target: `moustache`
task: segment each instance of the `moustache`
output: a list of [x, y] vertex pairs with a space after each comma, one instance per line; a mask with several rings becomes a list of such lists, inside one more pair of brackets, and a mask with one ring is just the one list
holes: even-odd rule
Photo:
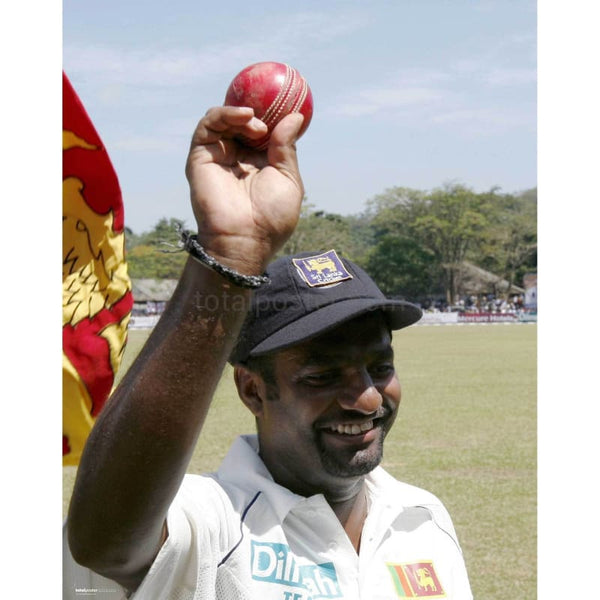
[[395, 405], [390, 401], [385, 401], [376, 411], [367, 414], [357, 411], [351, 409], [347, 410], [341, 410], [333, 414], [329, 414], [315, 423], [315, 428], [320, 429], [324, 429], [342, 423], [350, 425], [356, 424], [359, 425], [369, 420], [378, 421], [386, 421], [395, 413]]

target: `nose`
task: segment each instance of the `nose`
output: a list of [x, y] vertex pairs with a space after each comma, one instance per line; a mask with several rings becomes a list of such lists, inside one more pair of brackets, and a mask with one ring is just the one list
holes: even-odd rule
[[344, 386], [344, 390], [337, 400], [339, 405], [346, 410], [354, 410], [366, 415], [371, 414], [377, 411], [383, 403], [383, 399], [381, 394], [374, 384], [369, 373], [366, 369], [361, 369], [348, 374]]

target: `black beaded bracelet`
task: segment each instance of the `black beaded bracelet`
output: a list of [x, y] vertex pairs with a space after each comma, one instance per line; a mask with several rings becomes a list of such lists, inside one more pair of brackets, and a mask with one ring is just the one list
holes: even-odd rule
[[218, 273], [237, 286], [244, 288], [255, 289], [267, 283], [271, 283], [269, 277], [262, 275], [244, 275], [226, 266], [221, 264], [214, 258], [207, 253], [197, 240], [197, 236], [187, 231], [181, 231], [182, 245], [184, 250], [186, 250], [190, 255], [201, 263]]

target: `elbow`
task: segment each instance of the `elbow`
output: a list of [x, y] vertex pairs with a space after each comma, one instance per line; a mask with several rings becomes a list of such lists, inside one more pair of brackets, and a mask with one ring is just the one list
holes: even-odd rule
[[127, 555], [127, 546], [120, 537], [116, 528], [111, 525], [111, 520], [107, 518], [93, 504], [80, 502], [78, 496], [74, 495], [71, 500], [66, 525], [66, 541], [73, 560], [80, 565], [93, 571], [103, 576], [113, 578], [108, 574], [117, 572], [121, 569], [126, 568], [129, 561]]
[[133, 592], [139, 587], [147, 572], [147, 568], [134, 568], [131, 560], [121, 554], [121, 556], [110, 547], [100, 547], [97, 542], [89, 543], [67, 524], [67, 543], [73, 560], [78, 564], [100, 575], [117, 583], [128, 591]]
[[125, 557], [118, 558], [113, 547], [105, 542], [101, 536], [95, 535], [82, 531], [82, 528], [74, 526], [71, 522], [67, 521], [67, 541], [70, 553], [74, 561], [80, 565], [89, 569], [103, 576], [109, 577], [108, 573], [119, 569], [125, 566], [128, 562]]
[[128, 590], [133, 591], [137, 589], [147, 573], [157, 553], [149, 554], [139, 551], [140, 548], [149, 548], [148, 544], [132, 544], [113, 538], [109, 538], [98, 530], [88, 531], [67, 521], [66, 527], [68, 548], [74, 561], [80, 565], [100, 575], [116, 582]]

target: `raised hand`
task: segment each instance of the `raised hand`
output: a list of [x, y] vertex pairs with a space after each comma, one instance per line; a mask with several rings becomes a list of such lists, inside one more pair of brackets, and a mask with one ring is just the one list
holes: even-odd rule
[[302, 115], [296, 113], [286, 116], [273, 131], [268, 149], [261, 152], [245, 146], [236, 140], [240, 136], [259, 138], [266, 133], [266, 125], [255, 117], [251, 108], [228, 107], [216, 107], [209, 110], [199, 123], [194, 133], [186, 166], [186, 175], [190, 184], [192, 206], [198, 227], [198, 239], [207, 252], [223, 263], [245, 274], [257, 274], [263, 271], [265, 266], [293, 231], [298, 219], [304, 190], [298, 167], [295, 142], [303, 121]]

